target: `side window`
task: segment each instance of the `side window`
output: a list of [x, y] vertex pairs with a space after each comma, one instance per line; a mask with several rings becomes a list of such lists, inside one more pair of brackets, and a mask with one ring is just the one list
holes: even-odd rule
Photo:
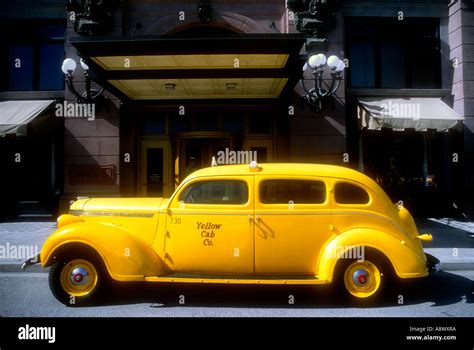
[[291, 180], [279, 179], [277, 180], [267, 180], [262, 182], [260, 189], [260, 201], [265, 204], [288, 204], [291, 200], [295, 204], [323, 204], [326, 200], [326, 187], [323, 181], [303, 180]]
[[248, 188], [246, 183], [242, 181], [232, 180], [211, 180], [207, 181], [203, 181], [194, 183], [188, 186], [182, 193], [179, 200], [190, 204], [245, 204], [248, 200]]
[[350, 183], [340, 182], [335, 185], [335, 199], [337, 203], [342, 204], [366, 204], [369, 202], [370, 198], [368, 194], [365, 190], [360, 187]]

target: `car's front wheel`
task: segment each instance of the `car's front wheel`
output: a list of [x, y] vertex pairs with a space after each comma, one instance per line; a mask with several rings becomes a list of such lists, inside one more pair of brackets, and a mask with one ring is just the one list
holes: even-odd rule
[[102, 290], [107, 280], [105, 270], [101, 261], [92, 254], [85, 254], [71, 258], [65, 258], [61, 259], [52, 265], [49, 274], [49, 282], [50, 288], [53, 294], [59, 301], [68, 306], [78, 306], [83, 305], [96, 299]]

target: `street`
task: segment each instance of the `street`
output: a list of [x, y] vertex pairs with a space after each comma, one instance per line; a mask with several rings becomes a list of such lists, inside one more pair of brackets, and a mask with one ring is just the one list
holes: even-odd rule
[[[414, 317], [474, 317], [474, 268], [473, 240], [466, 233], [472, 233], [472, 227], [454, 221], [448, 226], [444, 223], [422, 220], [417, 222], [419, 230], [433, 233], [435, 240], [427, 246], [426, 251], [441, 259], [443, 271], [424, 281], [415, 281], [387, 288], [384, 299], [379, 304], [368, 307], [359, 307], [347, 304], [329, 293], [326, 287], [282, 286], [242, 286], [138, 284], [127, 284], [112, 288], [108, 296], [95, 306], [75, 308], [65, 307], [54, 298], [49, 289], [47, 269], [43, 271], [39, 265], [24, 272], [20, 270], [21, 259], [0, 259], [0, 316], [36, 317], [74, 317], [79, 316], [120, 317], [126, 316], [169, 317], [211, 316], [220, 317]], [[44, 241], [55, 228], [55, 222], [8, 222], [0, 224], [0, 245], [32, 245], [40, 249]], [[454, 256], [452, 247], [456, 247], [458, 255]], [[461, 227], [450, 227], [452, 223]]]
[[0, 273], [0, 316], [37, 317], [142, 317], [325, 317], [474, 317], [474, 271], [463, 271], [447, 272], [443, 271], [425, 281], [405, 283], [395, 288], [389, 288], [383, 300], [377, 305], [361, 307], [350, 305], [327, 293], [325, 287], [253, 286], [167, 285], [154, 285], [130, 284], [112, 288], [108, 297], [95, 306], [74, 308], [62, 305], [54, 298], [49, 289], [47, 273], [35, 272], [14, 272]]

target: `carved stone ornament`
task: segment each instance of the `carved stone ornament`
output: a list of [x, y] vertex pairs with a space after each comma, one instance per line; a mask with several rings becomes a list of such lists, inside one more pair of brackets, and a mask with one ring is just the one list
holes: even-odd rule
[[74, 29], [78, 34], [85, 35], [96, 35], [105, 34], [113, 30], [113, 12], [120, 4], [120, 0], [69, 0], [66, 6], [71, 15], [70, 17], [74, 22]]
[[335, 29], [336, 25], [336, 12], [340, 5], [340, 0], [288, 0], [287, 3], [289, 9], [295, 13], [296, 21], [296, 29], [307, 37], [305, 49], [308, 51], [323, 50], [327, 49], [327, 33]]

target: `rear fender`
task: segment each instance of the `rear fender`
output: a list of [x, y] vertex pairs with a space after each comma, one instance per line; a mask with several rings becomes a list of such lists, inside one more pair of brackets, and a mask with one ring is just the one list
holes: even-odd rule
[[428, 274], [425, 255], [422, 251], [418, 252], [413, 249], [400, 240], [391, 235], [377, 230], [366, 228], [352, 229], [340, 234], [326, 244], [320, 255], [317, 274], [320, 279], [332, 281], [335, 268], [339, 259], [355, 256], [347, 253], [352, 249], [359, 253], [360, 249], [353, 249], [356, 247], [370, 248], [384, 255], [391, 264], [396, 275], [401, 278], [409, 278], [422, 277]]

